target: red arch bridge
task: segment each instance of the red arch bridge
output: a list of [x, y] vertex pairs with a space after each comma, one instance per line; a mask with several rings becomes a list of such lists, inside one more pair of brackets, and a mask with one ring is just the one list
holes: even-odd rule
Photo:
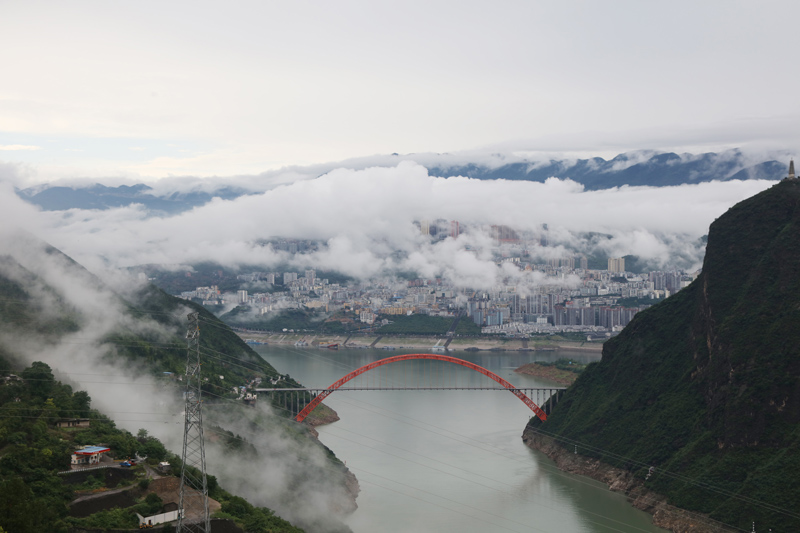
[[[528, 388], [517, 388], [508, 381], [487, 369], [471, 362], [445, 355], [435, 354], [405, 354], [386, 358], [367, 364], [347, 374], [325, 389], [313, 388], [255, 388], [256, 392], [269, 394], [273, 405], [290, 411], [295, 420], [302, 422], [324, 399], [335, 391], [395, 390], [507, 390], [516, 396], [532, 410], [541, 420], [545, 420], [565, 389], [564, 387]], [[385, 385], [381, 379], [378, 384], [359, 385], [344, 387], [346, 383], [374, 369], [394, 363], [411, 360], [429, 360], [456, 364], [473, 370], [491, 379], [500, 386], [485, 386], [461, 385], [445, 378], [445, 383], [409, 384], [394, 382]], [[533, 400], [534, 395], [538, 401]]]

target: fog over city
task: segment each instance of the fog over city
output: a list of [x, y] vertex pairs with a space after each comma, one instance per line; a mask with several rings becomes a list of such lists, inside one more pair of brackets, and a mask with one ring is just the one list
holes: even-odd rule
[[[227, 200], [216, 199], [205, 205], [180, 214], [155, 216], [139, 205], [104, 210], [72, 209], [65, 211], [42, 211], [21, 201], [8, 186], [2, 200], [3, 224], [16, 225], [30, 230], [91, 269], [118, 268], [152, 263], [181, 265], [210, 260], [229, 266], [246, 264], [273, 267], [283, 264], [336, 271], [358, 278], [374, 278], [406, 270], [424, 277], [442, 276], [459, 285], [476, 288], [488, 287], [514, 272], [495, 265], [491, 250], [495, 245], [487, 232], [490, 225], [503, 225], [538, 236], [546, 223], [549, 245], [535, 250], [542, 260], [583, 253], [602, 253], [609, 256], [636, 255], [657, 267], [698, 268], [704, 248], [697, 241], [707, 232], [709, 224], [731, 205], [771, 185], [769, 181], [730, 181], [668, 187], [625, 187], [586, 192], [581, 185], [567, 179], [552, 178], [543, 183], [516, 181], [431, 177], [424, 166], [405, 161], [393, 167], [374, 167], [361, 170], [337, 169], [319, 177], [277, 186], [264, 192]], [[326, 244], [314, 252], [292, 256], [258, 244], [259, 240], [274, 238], [321, 240]], [[458, 237], [432, 243], [413, 222], [438, 220], [457, 221], [462, 229]], [[578, 235], [589, 231], [609, 235], [590, 244]]]

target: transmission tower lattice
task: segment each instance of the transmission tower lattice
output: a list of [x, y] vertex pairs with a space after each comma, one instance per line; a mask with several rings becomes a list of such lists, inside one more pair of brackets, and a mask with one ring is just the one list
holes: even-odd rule
[[185, 424], [182, 457], [178, 522], [177, 529], [178, 533], [188, 532], [195, 533], [210, 533], [210, 523], [203, 434], [201, 388], [202, 382], [199, 343], [199, 313], [190, 313], [188, 317], [189, 324], [186, 336], [188, 344], [187, 353], [185, 400]]

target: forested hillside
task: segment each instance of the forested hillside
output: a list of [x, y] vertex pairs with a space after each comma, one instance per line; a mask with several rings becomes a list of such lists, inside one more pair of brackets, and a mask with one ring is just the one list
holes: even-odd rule
[[[253, 409], [239, 401], [240, 387], [250, 384], [255, 377], [276, 388], [301, 386], [287, 376], [282, 376], [227, 327], [200, 306], [173, 297], [150, 285], [120, 284], [110, 286], [55, 249], [26, 234], [0, 235], [0, 245], [10, 253], [0, 257], [0, 434], [0, 526], [9, 531], [64, 531], [79, 527], [138, 527], [133, 510], [155, 513], [161, 506], [142, 484], [136, 497], [116, 512], [75, 515], [67, 505], [83, 492], [109, 489], [102, 477], [75, 484], [56, 473], [69, 468], [72, 451], [83, 445], [103, 444], [118, 458], [146, 456], [151, 465], [165, 459], [178, 466], [183, 426], [181, 395], [187, 355], [186, 331], [188, 313], [199, 313], [207, 462], [213, 496], [222, 506], [217, 515], [234, 520], [247, 531], [295, 530], [289, 523], [272, 515], [275, 508], [294, 523], [319, 531], [349, 531], [340, 521], [354, 505], [346, 468], [301, 425], [287, 418], [287, 411], [267, 408], [265, 398]], [[89, 419], [90, 427], [60, 429], [56, 422], [76, 418]], [[279, 482], [264, 484], [262, 476], [282, 471]], [[314, 510], [303, 509], [305, 498], [320, 502]], [[223, 490], [223, 485], [252, 503]]]
[[570, 449], [577, 443], [580, 453], [629, 469], [644, 481], [650, 466], [656, 468], [645, 483], [648, 488], [668, 496], [670, 504], [708, 514], [714, 519], [748, 531], [754, 523], [774, 531], [800, 531], [800, 410], [800, 188], [800, 181], [786, 180], [732, 208], [711, 225], [703, 272], [689, 287], [637, 316], [620, 335], [605, 343], [601, 362], [590, 365], [566, 393], [545, 424], [534, 419], [525, 430], [553, 436]]
[[[136, 436], [115, 426], [114, 422], [91, 408], [91, 399], [85, 391], [77, 391], [55, 379], [49, 366], [39, 361], [20, 372], [19, 379], [8, 378], [8, 372], [0, 372], [6, 378], [0, 388], [0, 527], [14, 533], [65, 533], [79, 527], [98, 529], [138, 529], [137, 512], [145, 516], [161, 513], [164, 503], [156, 493], [148, 490], [150, 482], [145, 469], [140, 466], [124, 473], [128, 475], [115, 489], [128, 487], [132, 506], [112, 508], [77, 517], [69, 505], [75, 498], [107, 489], [106, 470], [93, 470], [89, 476], [67, 476], [57, 474], [70, 469], [70, 457], [75, 448], [100, 442], [111, 449], [115, 457], [126, 458], [141, 454], [152, 467], [162, 460], [174, 464], [173, 472], [179, 472], [180, 459], [168, 451], [161, 442], [143, 430]], [[222, 504], [220, 515], [239, 523], [246, 531], [265, 533], [272, 531], [302, 531], [276, 516], [268, 509], [255, 507], [225, 491], [213, 476], [209, 476], [210, 496]], [[76, 417], [88, 419], [91, 427], [59, 429], [55, 422]], [[8, 363], [0, 359], [0, 366]]]

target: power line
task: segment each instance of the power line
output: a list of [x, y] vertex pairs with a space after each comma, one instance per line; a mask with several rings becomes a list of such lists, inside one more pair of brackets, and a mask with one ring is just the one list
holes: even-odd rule
[[[781, 512], [790, 516], [797, 517], [793, 512], [779, 507], [744, 496], [739, 495], [714, 486], [713, 484], [703, 483], [685, 477], [659, 468], [658, 473], [673, 477], [677, 479], [694, 485], [700, 488], [720, 493], [755, 505], [759, 505], [777, 512]], [[649, 466], [648, 464], [615, 454], [589, 445], [578, 441], [573, 441], [566, 439], [572, 443], [578, 444], [582, 447], [604, 453], [610, 456], [615, 456], [628, 462], [642, 466]], [[314, 357], [307, 354], [307, 352], [298, 350], [288, 350], [315, 359], [328, 360], [325, 358]], [[129, 384], [142, 385], [141, 383], [131, 382], [126, 383], [94, 382], [84, 382], [85, 383], [112, 384]], [[210, 350], [215, 353], [219, 353], [236, 360], [243, 360], [234, 356], [230, 356], [221, 352]], [[236, 363], [229, 363], [250, 370], [255, 370], [241, 365], [236, 365]], [[340, 362], [339, 365], [347, 369], [350, 368]], [[208, 356], [219, 360], [223, 359], [205, 354]], [[207, 383], [206, 385], [219, 386]], [[278, 393], [281, 389], [275, 389]]]
[[[483, 443], [479, 441], [475, 441], [484, 446], [487, 446], [489, 449], [484, 448], [476, 446], [483, 451], [496, 454], [507, 459], [517, 461], [523, 464], [529, 464], [529, 458], [525, 457], [523, 461], [521, 455], [511, 453], [512, 455], [516, 455], [516, 457], [511, 457], [501, 454], [496, 451], [494, 446]], [[687, 511], [682, 511], [686, 513], [694, 516], [696, 520], [706, 523], [714, 523], [719, 524], [719, 523], [707, 517], [694, 513]], [[572, 477], [556, 468], [546, 468], [550, 473], [566, 479], [573, 479]], [[607, 493], [607, 489], [602, 489], [590, 483], [582, 481], [577, 481], [580, 483], [594, 489], [602, 490]], [[644, 501], [648, 501], [653, 504], [660, 503], [660, 500], [655, 499], [651, 498], [644, 498]], [[436, 431], [431, 431], [431, 432], [444, 437], [452, 439], [454, 438], [443, 434]], [[273, 406], [280, 410], [284, 410], [291, 413], [290, 409], [283, 409], [279, 406]], [[454, 439], [458, 442], [472, 446], [476, 445]], [[336, 438], [340, 438], [340, 439], [349, 441], [351, 440], [335, 435], [331, 435]], [[350, 433], [355, 433], [349, 431], [342, 428], [334, 428], [337, 430], [342, 430], [346, 431]], [[351, 404], [363, 409], [365, 408], [361, 405], [355, 404]], [[470, 440], [475, 440], [468, 437], [461, 436], [462, 438], [466, 438]], [[604, 516], [605, 518], [611, 521], [615, 520]], [[398, 420], [391, 417], [388, 417], [398, 421], [403, 422], [402, 420]], [[442, 464], [447, 464], [440, 461], [436, 461]], [[364, 444], [356, 442], [356, 444], [362, 445]], [[591, 515], [591, 511], [585, 510], [587, 513], [588, 511]], [[378, 413], [385, 417], [382, 413]], [[411, 418], [410, 416], [405, 418]], [[424, 427], [419, 429], [425, 429]], [[231, 400], [225, 400], [228, 401], [233, 401]]]
[[[706, 490], [716, 491], [721, 490], [723, 495], [729, 495], [751, 504], [759, 505], [774, 511], [779, 512], [789, 513], [789, 516], [797, 516], [790, 511], [761, 502], [748, 497], [737, 495], [708, 483], [699, 482], [669, 471], [658, 469], [659, 474], [670, 475], [676, 479], [682, 481], [692, 484]], [[219, 354], [234, 360], [245, 362], [251, 365], [257, 365], [257, 363], [220, 352], [214, 350], [203, 348], [203, 352], [209, 357], [252, 371], [258, 371], [262, 369], [255, 369], [227, 361], [219, 357], [212, 356], [206, 352], [208, 351]], [[598, 448], [594, 448], [584, 443], [574, 442], [588, 449], [593, 449], [611, 456], [617, 455]], [[637, 464], [641, 466], [648, 466], [647, 464], [622, 456], [616, 456], [633, 464]], [[89, 383], [116, 384], [129, 384], [142, 385], [142, 383], [131, 382], [127, 383], [113, 383], [105, 381], [103, 382], [85, 382]], [[225, 329], [202, 318], [202, 322], [221, 329]], [[128, 344], [118, 343], [121, 345], [133, 345], [138, 346], [138, 344]], [[328, 360], [324, 358], [312, 357], [314, 359]], [[348, 368], [350, 368], [340, 362], [339, 365]], [[306, 353], [295, 350], [295, 353]], [[281, 389], [275, 389], [277, 393]], [[170, 346], [175, 346], [171, 343]], [[170, 314], [169, 316], [175, 316]]]
[[[388, 480], [402, 485], [404, 485], [418, 491], [423, 492], [434, 495], [434, 496], [442, 498], [460, 505], [466, 505], [459, 502], [453, 501], [455, 500], [450, 500], [441, 496], [424, 490], [419, 488], [410, 486], [394, 480]], [[495, 490], [511, 496], [515, 496], [515, 494], [504, 491], [490, 487], [486, 485], [475, 482], [475, 481], [464, 478], [458, 476], [454, 476], [459, 479], [470, 482], [475, 483], [481, 486]], [[597, 513], [593, 513], [589, 511], [586, 511], [590, 514], [594, 514], [601, 518], [605, 519], [611, 522], [615, 522], [622, 523], [614, 519]], [[425, 465], [421, 465], [420, 463], [416, 463], [426, 468], [430, 468], [430, 469], [439, 471], [449, 475], [453, 475], [448, 473], [432, 467]], [[352, 442], [359, 445], [366, 446], [362, 443], [356, 442], [357, 441], [352, 441], [343, 437], [336, 437], [338, 438]], [[413, 463], [414, 462], [387, 452], [382, 452], [400, 459], [409, 461]], [[378, 477], [383, 477], [378, 475], [360, 468], [356, 469]], [[225, 435], [230, 438], [237, 438], [245, 442], [246, 442], [246, 439], [236, 436], [237, 437], [232, 437], [229, 435]], [[521, 524], [528, 528], [532, 527], [535, 529], [539, 529], [533, 526], [526, 524]], [[263, 429], [268, 429], [261, 426], [261, 425], [251, 421], [255, 425]], [[434, 459], [433, 461], [442, 464], [447, 464], [440, 461]], [[421, 500], [431, 504], [436, 505], [436, 504], [427, 500]], [[501, 484], [502, 482], [495, 480], [490, 479], [492, 478], [486, 478]], [[454, 512], [460, 512], [455, 510], [445, 507], [443, 508], [448, 509]], [[553, 510], [558, 511], [558, 510], [552, 507], [547, 507]], [[462, 469], [474, 475], [478, 475], [469, 471]], [[532, 503], [539, 505], [538, 502], [532, 501]], [[491, 514], [494, 514], [487, 511], [481, 511]], [[371, 449], [375, 449], [377, 448], [367, 447]], [[518, 521], [514, 523], [520, 524]], [[279, 411], [282, 408], [278, 407]], [[614, 529], [614, 531], [620, 531], [615, 529]], [[418, 453], [413, 455], [419, 455]], [[485, 475], [480, 477], [486, 477]], [[392, 490], [391, 488], [386, 490]], [[484, 450], [487, 451], [492, 451], [490, 450]], [[593, 486], [592, 486], [594, 488], [598, 488]], [[404, 494], [403, 492], [399, 494]], [[389, 478], [382, 478], [385, 479]], [[226, 400], [229, 401], [231, 400]], [[382, 450], [377, 450], [380, 451]], [[414, 452], [409, 452], [412, 453]], [[449, 466], [451, 465], [446, 465]], [[398, 491], [393, 491], [396, 492]], [[472, 508], [474, 507], [469, 507]]]
[[[730, 498], [735, 499], [795, 518], [800, 518], [800, 514], [798, 514], [793, 511], [742, 495], [707, 482], [698, 481], [684, 475], [664, 469], [656, 468], [654, 472], [658, 475], [663, 475], [695, 486]], [[635, 466], [649, 468], [649, 464], [589, 445], [580, 442], [554, 433], [536, 429], [534, 430], [554, 439], [570, 444], [580, 446], [588, 450], [630, 463]]]
[[[349, 405], [353, 405], [359, 408], [365, 409], [364, 404], [366, 402], [358, 403], [360, 404], [355, 404], [348, 402], [344, 400], [339, 400], [342, 401], [345, 403], [348, 403]], [[766, 506], [762, 503], [764, 502], [759, 502], [756, 500], [755, 499], [752, 503], [756, 505], [760, 504], [759, 503], [763, 504], [761, 506], [766, 508]], [[699, 515], [698, 518], [700, 518], [706, 521], [711, 520], [711, 519]], [[296, 353], [303, 353], [296, 350], [286, 350], [288, 351]], [[417, 420], [410, 417], [408, 417], [405, 415], [399, 415], [407, 418], [408, 418], [412, 420]], [[414, 426], [420, 429], [422, 429], [427, 431], [431, 431], [424, 428], [420, 428], [418, 427], [420, 426]], [[407, 423], [402, 420], [394, 419], [393, 417], [393, 419], [398, 421], [400, 422]], [[466, 437], [462, 435], [459, 435], [460, 437], [469, 439], [469, 437]], [[432, 431], [432, 433], [440, 434], [437, 431]], [[479, 444], [486, 445], [485, 443], [481, 443]], [[313, 357], [311, 357], [315, 359], [317, 358]], [[771, 507], [775, 507], [773, 506], [768, 506]], [[396, 413], [394, 414], [398, 414], [400, 413]], [[422, 421], [418, 421], [416, 422], [420, 422]], [[475, 445], [469, 444], [473, 446]], [[698, 488], [702, 488], [704, 487], [700, 487]], [[790, 511], [789, 511], [790, 513], [792, 512]], [[377, 406], [372, 406], [375, 407]], [[382, 413], [377, 413], [380, 414]], [[478, 442], [480, 441], [475, 441]]]
[[[212, 396], [213, 396], [229, 402], [234, 401], [232, 400], [226, 399], [212, 393], [206, 393]], [[127, 421], [138, 422], [144, 422], [148, 420], [129, 420]], [[614, 520], [607, 517], [603, 517], [602, 515], [598, 515], [609, 520]], [[168, 422], [164, 421], [163, 423], [178, 423], [176, 422]], [[341, 438], [345, 440], [349, 440], [350, 439], [345, 439], [342, 437], [338, 437], [336, 438]], [[445, 463], [441, 463], [451, 467], [453, 465], [448, 465]], [[152, 413], [155, 414], [163, 414], [161, 413]], [[220, 387], [219, 387], [215, 385], [215, 387], [222, 388]], [[29, 417], [32, 418], [38, 418], [36, 417]], [[281, 389], [276, 390], [279, 392], [280, 390]], [[278, 405], [278, 409], [280, 410], [280, 408]], [[166, 415], [168, 413], [162, 413]], [[230, 434], [226, 436], [230, 437]], [[338, 429], [343, 429], [341, 428], [335, 428]], [[490, 450], [484, 450], [487, 451], [492, 451]], [[159, 422], [163, 422], [161, 421], [156, 421]], [[451, 437], [446, 437], [449, 438], [453, 438]], [[358, 443], [356, 444], [360, 444], [362, 443]], [[392, 455], [394, 454], [390, 454], [388, 455]], [[486, 479], [490, 479], [492, 478], [488, 478]], [[600, 489], [598, 490], [602, 490], [604, 489]], [[146, 414], [144, 413], [143, 413], [141, 414]], [[240, 440], [245, 440], [243, 439], [242, 439]], [[376, 440], [374, 439], [373, 439], [371, 440]], [[355, 442], [353, 441], [352, 441], [350, 442]], [[460, 479], [465, 479], [463, 478], [462, 478]]]
[[[201, 357], [199, 348], [200, 332], [198, 318], [199, 314], [195, 312], [188, 315], [189, 324], [186, 336], [187, 342], [186, 383], [184, 406], [184, 423], [183, 449], [181, 459], [181, 477], [179, 491], [179, 510], [177, 529], [178, 533], [211, 533], [203, 428], [202, 405]], [[200, 507], [204, 510], [199, 521], [194, 517], [186, 516], [196, 507]], [[198, 471], [199, 475], [192, 471], [188, 467], [192, 467]]]

